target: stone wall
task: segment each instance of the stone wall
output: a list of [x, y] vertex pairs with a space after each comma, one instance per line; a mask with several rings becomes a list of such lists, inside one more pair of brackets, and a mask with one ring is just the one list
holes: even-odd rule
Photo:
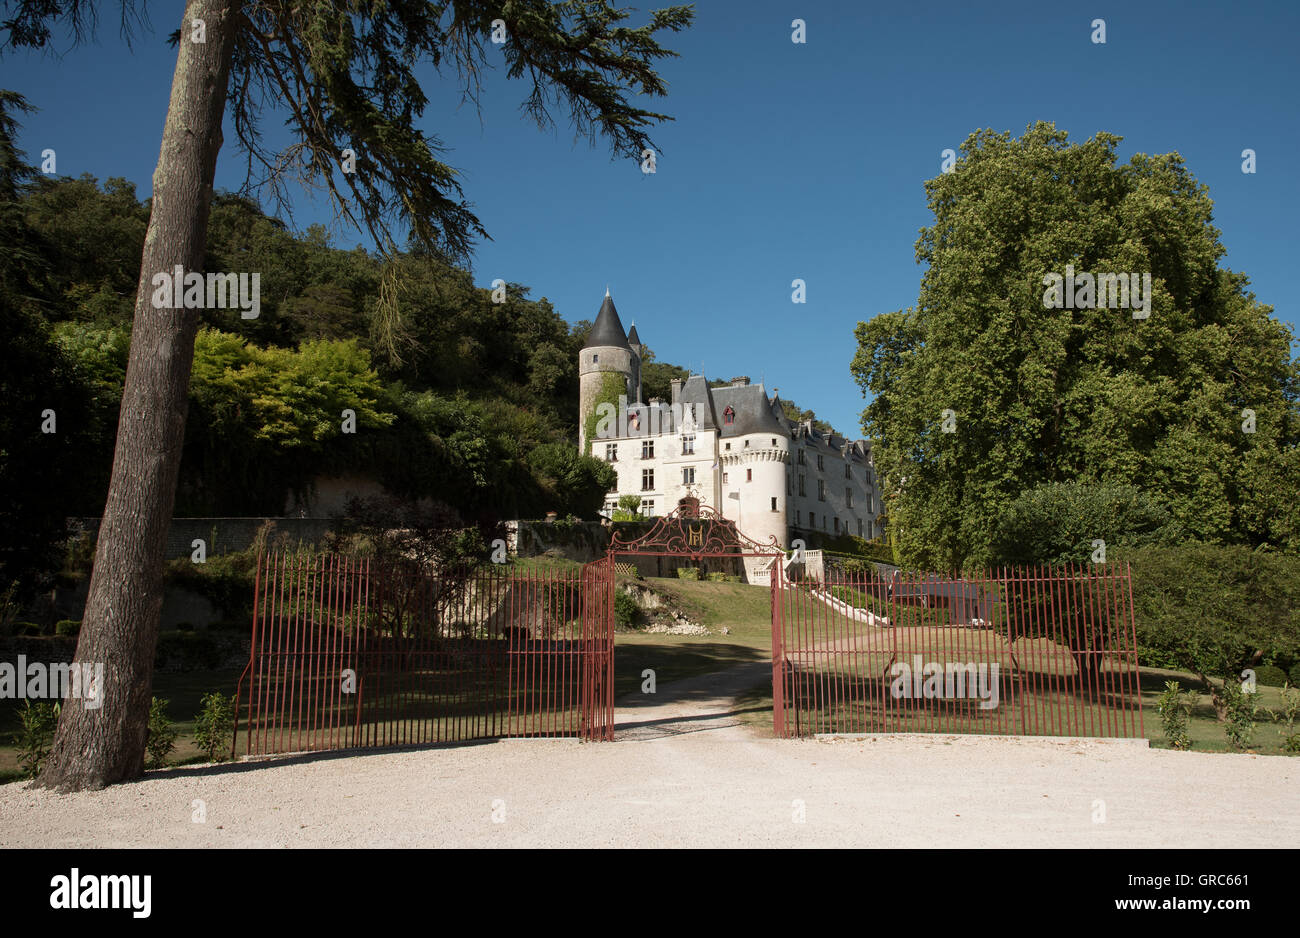
[[[174, 518], [169, 527], [165, 551], [166, 559], [191, 556], [195, 539], [205, 540], [207, 556], [211, 556], [244, 550], [252, 544], [258, 531], [268, 521], [274, 522], [277, 534], [286, 533], [293, 540], [308, 544], [320, 544], [331, 529], [331, 521], [320, 518]], [[98, 518], [72, 519], [74, 529], [90, 533], [93, 537], [97, 536], [100, 523]]]

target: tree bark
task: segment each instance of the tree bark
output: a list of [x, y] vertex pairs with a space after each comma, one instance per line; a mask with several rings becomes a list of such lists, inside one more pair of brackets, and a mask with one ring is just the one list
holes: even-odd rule
[[[99, 788], [143, 773], [154, 660], [160, 620], [165, 539], [173, 511], [184, 432], [198, 310], [152, 307], [153, 277], [182, 265], [186, 273], [203, 270], [208, 220], [240, 0], [189, 0], [182, 23], [176, 64], [158, 164], [153, 179], [153, 204], [145, 241], [112, 472], [75, 661], [103, 664], [104, 677], [94, 709], [74, 700], [65, 700], [49, 757], [37, 784], [63, 791]], [[204, 42], [194, 42], [194, 20], [205, 23]]]

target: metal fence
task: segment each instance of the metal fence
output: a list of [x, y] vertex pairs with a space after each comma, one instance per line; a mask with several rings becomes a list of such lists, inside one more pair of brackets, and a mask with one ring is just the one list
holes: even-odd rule
[[1144, 736], [1129, 569], [1113, 564], [998, 571], [975, 577], [921, 575], [829, 574], [823, 579], [791, 583], [773, 591], [774, 722], [778, 737], [825, 733], [928, 732], [1115, 737]]
[[268, 554], [260, 558], [250, 660], [238, 684], [236, 746], [248, 754], [423, 744], [505, 736], [612, 737], [612, 706], [605, 707], [612, 664], [612, 629], [604, 629], [608, 591], [584, 591], [582, 578], [566, 574], [489, 569], [433, 574], [416, 570], [372, 567], [366, 560], [337, 555]]

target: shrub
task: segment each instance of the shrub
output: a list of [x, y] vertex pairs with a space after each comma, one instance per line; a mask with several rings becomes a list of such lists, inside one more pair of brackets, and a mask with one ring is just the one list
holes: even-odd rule
[[1258, 692], [1243, 692], [1239, 682], [1230, 680], [1224, 683], [1222, 694], [1225, 706], [1225, 733], [1230, 743], [1234, 748], [1242, 750], [1247, 749], [1252, 741], [1261, 709], [1259, 704], [1260, 696]]
[[1211, 691], [1219, 719], [1225, 719], [1226, 698], [1209, 677], [1220, 678], [1225, 689], [1240, 682], [1239, 674], [1257, 660], [1286, 660], [1300, 651], [1300, 558], [1237, 546], [1188, 544], [1177, 547], [1152, 547], [1125, 554], [1131, 562], [1134, 612], [1142, 664], [1173, 667], [1195, 673]]
[[1158, 699], [1158, 708], [1165, 737], [1173, 749], [1183, 750], [1190, 749], [1193, 743], [1188, 732], [1188, 725], [1196, 694], [1181, 691], [1178, 681], [1166, 681], [1165, 690]]
[[634, 598], [628, 593], [624, 591], [617, 591], [615, 598], [615, 619], [620, 626], [629, 627], [636, 622], [640, 614], [640, 608]]
[[39, 624], [30, 622], [14, 622], [12, 629], [14, 636], [30, 637], [39, 636], [44, 634], [44, 630]]
[[1289, 683], [1293, 688], [1300, 687], [1300, 662], [1298, 662], [1292, 666], [1288, 674]]
[[148, 756], [148, 764], [150, 768], [159, 768], [165, 766], [168, 755], [174, 750], [177, 733], [174, 726], [167, 717], [167, 700], [154, 697], [151, 704], [146, 749]]
[[78, 635], [81, 627], [81, 620], [62, 620], [56, 623], [55, 630], [55, 634], [59, 636], [74, 637]]
[[1281, 687], [1288, 682], [1287, 674], [1281, 668], [1266, 665], [1255, 669], [1257, 685], [1273, 687]]
[[32, 703], [30, 699], [26, 699], [22, 708], [18, 710], [21, 727], [20, 731], [14, 734], [14, 742], [18, 752], [18, 763], [25, 777], [34, 779], [39, 774], [50, 749], [59, 714], [60, 705], [56, 703]]
[[707, 574], [707, 580], [710, 582], [725, 582], [729, 576], [724, 572], [714, 571]]
[[195, 722], [195, 742], [208, 756], [209, 761], [225, 760], [231, 748], [231, 738], [234, 731], [236, 702], [234, 696], [227, 697], [219, 692], [213, 692], [203, 697], [201, 701], [202, 709]]
[[1295, 724], [1300, 716], [1300, 691], [1288, 682], [1281, 689], [1281, 699], [1282, 705], [1280, 711], [1269, 711], [1274, 722], [1282, 723], [1283, 749], [1288, 752], [1300, 752], [1300, 733], [1296, 732]]
[[688, 580], [699, 580], [699, 576], [700, 572], [698, 568], [690, 567], [685, 567], [681, 568], [676, 568], [676, 574], [679, 579]]
[[1153, 498], [1132, 487], [1069, 483], [1044, 483], [1025, 491], [1001, 512], [990, 546], [992, 563], [996, 565], [1016, 565], [1086, 563], [1091, 560], [1094, 539], [1104, 540], [1108, 550], [1117, 547], [1177, 543], [1181, 533], [1168, 511]]

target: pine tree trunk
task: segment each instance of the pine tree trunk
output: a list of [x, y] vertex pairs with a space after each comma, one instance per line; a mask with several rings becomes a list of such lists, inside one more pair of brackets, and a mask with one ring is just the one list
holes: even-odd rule
[[[145, 241], [111, 478], [75, 661], [103, 664], [103, 686], [97, 689], [100, 706], [92, 709], [75, 700], [65, 700], [51, 751], [37, 784], [64, 791], [99, 788], [143, 773], [154, 664], [161, 609], [165, 540], [174, 505], [186, 415], [198, 310], [153, 308], [153, 275], [182, 266], [186, 272], [203, 271], [208, 218], [240, 0], [189, 0], [182, 24], [177, 60], [158, 164], [153, 179], [153, 204]], [[204, 42], [194, 42], [194, 20], [205, 23]]]

